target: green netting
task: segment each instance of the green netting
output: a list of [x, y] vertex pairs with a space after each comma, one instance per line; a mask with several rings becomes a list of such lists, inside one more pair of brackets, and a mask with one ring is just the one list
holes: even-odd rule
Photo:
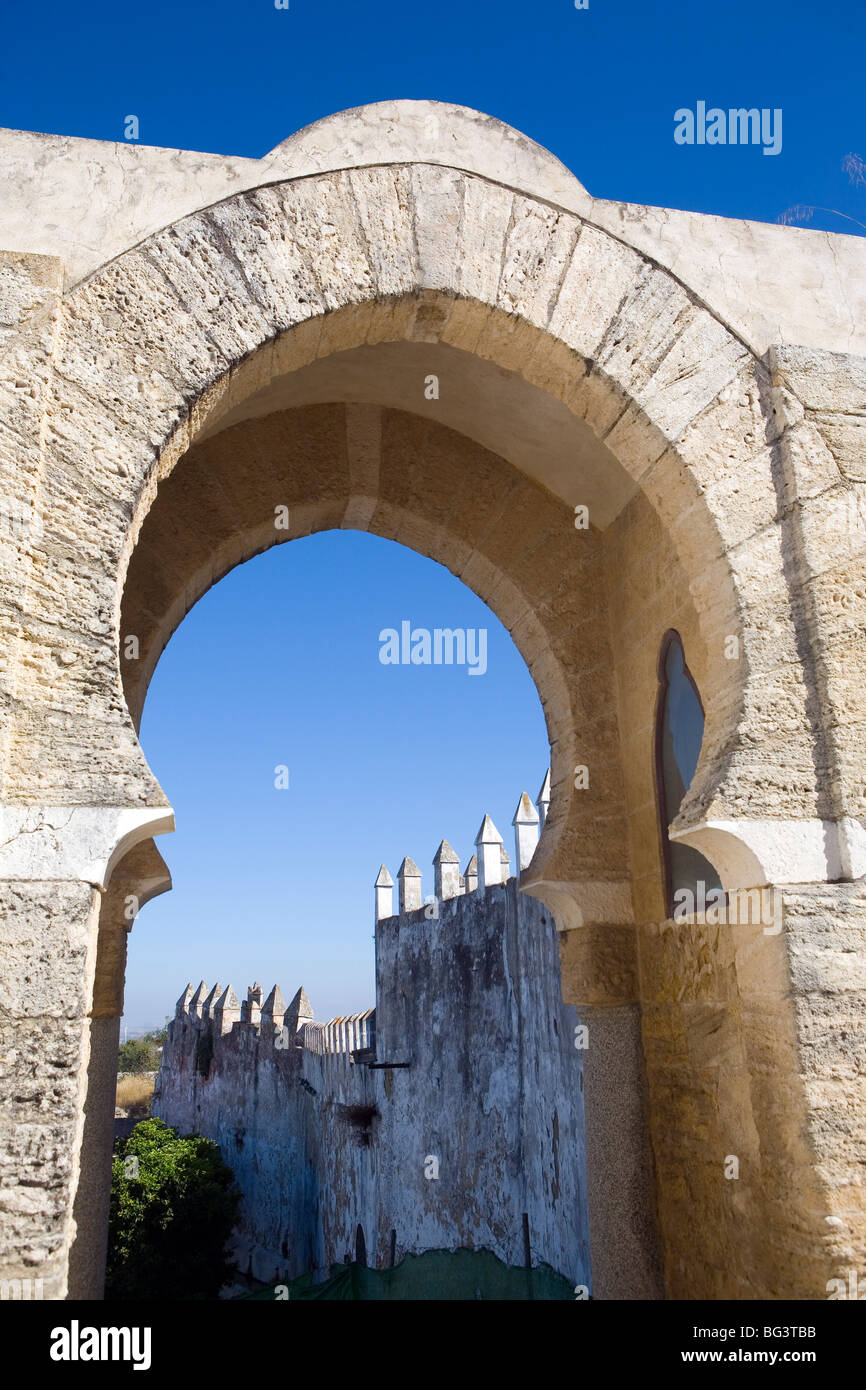
[[509, 1267], [489, 1251], [459, 1250], [455, 1252], [433, 1250], [420, 1255], [408, 1255], [394, 1268], [377, 1270], [356, 1263], [333, 1265], [329, 1280], [314, 1285], [309, 1274], [293, 1281], [241, 1296], [243, 1299], [264, 1301], [335, 1300], [438, 1300], [574, 1301], [574, 1285], [545, 1264], [531, 1269]]

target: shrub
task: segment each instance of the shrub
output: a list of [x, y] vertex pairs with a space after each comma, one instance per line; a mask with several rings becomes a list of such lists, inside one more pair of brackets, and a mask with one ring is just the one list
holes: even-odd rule
[[147, 1119], [136, 1125], [128, 1139], [116, 1143], [112, 1169], [106, 1289], [106, 1300], [181, 1300], [214, 1298], [232, 1275], [226, 1247], [236, 1218], [240, 1194], [215, 1142], [196, 1136], [181, 1137], [159, 1119]]
[[154, 1050], [148, 1042], [143, 1039], [131, 1039], [121, 1045], [118, 1052], [118, 1072], [137, 1074], [157, 1069], [158, 1061], [154, 1065]]
[[162, 1048], [166, 1040], [167, 1031], [165, 1027], [148, 1032], [139, 1038], [133, 1038], [120, 1045], [118, 1052], [118, 1071], [135, 1074], [158, 1070], [160, 1064]]

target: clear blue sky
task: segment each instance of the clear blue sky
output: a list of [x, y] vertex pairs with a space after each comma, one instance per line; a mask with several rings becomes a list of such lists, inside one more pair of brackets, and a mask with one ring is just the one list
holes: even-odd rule
[[[44, 2], [6, 7], [0, 53], [0, 121], [2, 125], [120, 141], [126, 114], [139, 115], [142, 143], [260, 157], [292, 132], [335, 111], [383, 99], [405, 97], [452, 101], [481, 109], [515, 126], [557, 154], [595, 196], [772, 221], [791, 204], [822, 204], [858, 215], [864, 193], [850, 190], [839, 164], [851, 150], [866, 156], [863, 90], [866, 8], [862, 0], [787, 0], [783, 5], [734, 0], [712, 5], [695, 0], [591, 0], [588, 11], [576, 11], [572, 0], [537, 0], [529, 5], [507, 0], [440, 0], [428, 5], [395, 0], [292, 0], [289, 11], [277, 11], [271, 0], [117, 4]], [[779, 157], [763, 157], [759, 149], [680, 147], [673, 144], [673, 111], [702, 99], [710, 105], [783, 108], [785, 141]]]
[[[525, 667], [496, 620], [445, 571], [389, 543], [342, 532], [281, 547], [237, 570], [206, 596], [177, 632], [154, 677], [143, 723], [143, 746], [177, 811], [178, 833], [160, 842], [175, 877], [175, 892], [147, 906], [132, 935], [126, 1014], [130, 1028], [160, 1021], [189, 977], [229, 978], [239, 990], [258, 975], [266, 989], [276, 977], [287, 991], [304, 981], [320, 1017], [372, 1002], [371, 885], [381, 859], [394, 870], [406, 852], [425, 869], [443, 833], [465, 859], [484, 810], [506, 835], [519, 791], [537, 792], [547, 755], [540, 705]], [[582, 12], [569, 0], [538, 0], [534, 5], [440, 0], [435, 4], [296, 0], [283, 12], [269, 0], [232, 4], [59, 4], [8, 8], [0, 54], [0, 125], [110, 140], [122, 140], [124, 117], [138, 115], [142, 143], [260, 157], [292, 132], [334, 111], [392, 97], [433, 98], [477, 107], [515, 126], [554, 152], [597, 197], [772, 221], [793, 204], [820, 204], [866, 221], [866, 189], [852, 187], [840, 166], [846, 154], [866, 155], [863, 85], [866, 15], [864, 0], [789, 0], [785, 5], [595, 0]], [[490, 632], [489, 673], [478, 679], [457, 668], [382, 668], [377, 659], [379, 629], [405, 618], [424, 626], [487, 626]], [[773, 158], [752, 147], [677, 146], [673, 141], [674, 110], [708, 104], [783, 109], [783, 147]], [[809, 226], [855, 232], [851, 224], [818, 212]], [[290, 790], [273, 789], [274, 764], [290, 766]]]
[[[142, 725], [142, 747], [175, 808], [178, 831], [158, 843], [173, 872], [174, 890], [145, 907], [131, 934], [127, 992], [128, 1027], [162, 1020], [166, 989], [172, 1004], [189, 977], [233, 983], [237, 991], [258, 978], [267, 992], [276, 978], [287, 995], [303, 983], [319, 1018], [370, 1007], [373, 1002], [373, 885], [382, 861], [394, 876], [404, 855], [414, 858], [425, 876], [424, 893], [433, 893], [432, 858], [443, 836], [466, 863], [485, 811], [492, 816], [513, 858], [511, 821], [521, 790], [537, 795], [549, 757], [543, 715], [534, 684], [508, 633], [476, 596], [441, 566], [388, 540], [355, 532], [331, 532], [278, 546], [233, 571], [195, 606], [169, 644], [152, 681]], [[379, 634], [409, 618], [414, 628], [487, 628], [486, 674], [471, 676], [465, 666], [382, 665]], [[275, 788], [274, 768], [289, 768], [289, 789]]]

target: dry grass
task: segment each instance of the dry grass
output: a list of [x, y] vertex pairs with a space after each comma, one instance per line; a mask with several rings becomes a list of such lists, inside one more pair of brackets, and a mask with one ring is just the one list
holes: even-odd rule
[[154, 1084], [153, 1078], [144, 1076], [131, 1076], [118, 1080], [116, 1094], [116, 1106], [126, 1111], [130, 1117], [141, 1119], [149, 1116]]

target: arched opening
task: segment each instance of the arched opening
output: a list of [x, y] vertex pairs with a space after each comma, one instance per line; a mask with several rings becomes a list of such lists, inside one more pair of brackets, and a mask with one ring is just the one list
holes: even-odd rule
[[[327, 529], [357, 527], [403, 543], [449, 568], [498, 614], [528, 664], [544, 708], [552, 754], [552, 801], [541, 848], [551, 877], [561, 872], [550, 862], [569, 813], [588, 823], [599, 815], [622, 816], [622, 787], [614, 760], [606, 758], [604, 772], [579, 799], [571, 786], [578, 750], [574, 730], [577, 717], [585, 735], [608, 719], [615, 699], [602, 598], [603, 542], [595, 525], [577, 530], [573, 509], [506, 460], [449, 427], [424, 416], [371, 404], [339, 402], [300, 406], [263, 415], [253, 413], [196, 443], [160, 486], [132, 553], [121, 609], [121, 667], [128, 704], [139, 719], [150, 674], [171, 632], [200, 594], [241, 559], [278, 543]], [[584, 874], [611, 882], [611, 895], [626, 899], [628, 891], [621, 844], [599, 836], [570, 841], [568, 855], [584, 859]], [[587, 667], [586, 650], [592, 653], [593, 679], [575, 687], [568, 677]], [[568, 607], [551, 600], [570, 583], [574, 588]], [[135, 637], [134, 658], [125, 658], [126, 641]]]
[[[659, 563], [667, 547], [665, 529], [645, 493], [586, 428], [537, 410], [543, 394], [520, 376], [443, 345], [422, 349], [440, 382], [461, 381], [460, 391], [422, 406], [421, 354], [402, 384], [386, 352], [355, 348], [352, 399], [334, 401], [329, 359], [276, 378], [247, 397], [238, 374], [234, 388], [237, 404], [201, 429], [195, 443], [161, 477], [139, 508], [120, 614], [120, 664], [128, 706], [139, 721], [149, 677], [171, 633], [200, 595], [241, 560], [283, 541], [333, 528], [364, 529], [400, 541], [446, 565], [498, 613], [526, 660], [542, 700], [551, 748], [552, 799], [539, 846], [522, 884], [556, 913], [567, 983], [565, 995], [593, 1010], [594, 994], [574, 985], [572, 955], [594, 940], [594, 922], [632, 953], [632, 921], [664, 893], [661, 863], [645, 857], [642, 784], [636, 786], [628, 750], [645, 723], [652, 699], [645, 680], [647, 641], [639, 617], [643, 598], [654, 603], [651, 623], [686, 627], [708, 671], [700, 624], [678, 561]], [[628, 988], [629, 969], [618, 978], [615, 1007], [596, 1012], [591, 1022], [598, 1039], [613, 1025], [628, 1038], [627, 1048], [597, 1047], [603, 1066], [626, 1064], [622, 1074], [586, 1078], [587, 1107], [603, 1106], [612, 1089], [627, 1101], [629, 1115], [595, 1129], [605, 1148], [626, 1125], [631, 1143], [618, 1154], [639, 1215], [630, 1215], [633, 1289], [658, 1290], [652, 1167], [645, 1121], [645, 1076], [633, 1062], [640, 1050], [640, 1017]], [[487, 400], [474, 431], [512, 458], [444, 422], [475, 387]], [[653, 584], [635, 583], [634, 561], [652, 556]], [[577, 450], [583, 455], [578, 482], [570, 481], [563, 461]], [[534, 441], [562, 430], [562, 443], [548, 457]], [[587, 784], [578, 788], [574, 774], [579, 765], [589, 769]], [[589, 1145], [597, 1175], [609, 1165]], [[498, 419], [497, 405], [509, 401], [506, 430]], [[611, 1211], [607, 1192], [596, 1192], [596, 1206]]]
[[[166, 846], [174, 887], [139, 921], [130, 936], [124, 1023], [133, 1034], [160, 1025], [186, 981], [231, 982], [243, 998], [247, 984], [261, 975], [265, 996], [276, 980], [288, 1000], [303, 985], [320, 1021], [373, 1007], [375, 986], [371, 906], [373, 882], [383, 862], [396, 882], [398, 866], [407, 854], [422, 870], [422, 901], [434, 893], [434, 855], [443, 837], [457, 853], [461, 874], [475, 853], [474, 838], [485, 812], [502, 833], [510, 876], [517, 873], [512, 818], [523, 790], [534, 800], [551, 757], [537, 692], [508, 632], [468, 588], [441, 567], [389, 539], [336, 529], [294, 540], [238, 566], [209, 590], [182, 622], [158, 662], [143, 711], [140, 743], [174, 806], [177, 830]], [[389, 660], [388, 631], [405, 650]], [[409, 639], [403, 643], [402, 622], [411, 619]], [[436, 631], [449, 635], [435, 651]], [[175, 993], [165, 998], [168, 971]]]
[[[651, 894], [664, 894], [660, 863], [642, 863], [641, 789], [630, 788], [626, 748], [647, 717], [633, 697], [645, 684], [617, 668], [620, 659], [644, 662], [647, 642], [632, 631], [639, 606], [630, 577], [631, 557], [664, 552], [666, 534], [646, 495], [589, 432], [538, 408], [545, 396], [518, 376], [443, 345], [422, 348], [405, 382], [383, 349], [358, 348], [347, 375], [355, 399], [330, 401], [336, 382], [327, 359], [277, 379], [247, 398], [236, 382], [237, 405], [200, 431], [198, 439], [163, 477], [136, 527], [120, 618], [121, 667], [128, 705], [139, 720], [149, 677], [170, 634], [199, 596], [240, 560], [285, 540], [336, 527], [365, 529], [405, 543], [448, 566], [499, 614], [526, 659], [542, 700], [551, 747], [552, 799], [538, 850], [523, 885], [548, 904], [565, 930], [596, 921], [625, 942], [641, 904], [639, 866]], [[631, 1148], [620, 1146], [621, 1180], [629, 1184], [638, 1212], [628, 1217], [633, 1233], [632, 1287], [644, 1296], [659, 1285], [643, 1072], [621, 1046], [596, 1049], [606, 1068], [618, 1055], [626, 1071], [587, 1079], [588, 1106], [604, 1105], [613, 1085], [627, 1103], [629, 1115], [596, 1127], [596, 1145], [628, 1129]], [[511, 454], [514, 461], [442, 420], [460, 418], [460, 391], [442, 405], [421, 406], [418, 376], [425, 354], [441, 384], [460, 381], [462, 394], [487, 393], [474, 433]], [[649, 590], [659, 618], [676, 615], [702, 651], [700, 625], [675, 561]], [[638, 1056], [641, 1022], [627, 993], [614, 1009], [595, 1013], [591, 1023], [598, 1040], [614, 1024]], [[559, 448], [531, 457], [535, 440], [555, 435], [564, 431]], [[581, 932], [561, 937], [566, 975]], [[562, 465], [577, 449], [583, 457], [577, 486]], [[573, 776], [578, 765], [589, 766], [588, 784], [578, 790]], [[680, 585], [673, 609], [664, 594], [671, 575]], [[496, 407], [510, 402], [504, 430]], [[608, 1166], [600, 1153], [594, 1160], [597, 1175]], [[607, 1194], [595, 1192], [599, 1209], [607, 1206]], [[527, 421], [541, 419], [545, 430], [529, 429]]]
[[[196, 477], [197, 460], [193, 457], [181, 460], [171, 479], [164, 486], [141, 531], [138, 544], [129, 573], [124, 600], [122, 649], [128, 637], [136, 637], [139, 653], [148, 652], [150, 626], [157, 612], [154, 595], [159, 593], [151, 578], [156, 575], [158, 584], [164, 584], [171, 571], [166, 559], [169, 554], [173, 554], [178, 564], [188, 563], [189, 557], [185, 548], [160, 552], [165, 540], [165, 522], [176, 535], [180, 518], [173, 504], [176, 495], [173, 484], [177, 483], [182, 497], [194, 500], [197, 514], [203, 519], [199, 508], [208, 506], [208, 497], [219, 496], [222, 481], [219, 468], [214, 466], [214, 447], [208, 450], [208, 457], [202, 460], [203, 468], [202, 477], [207, 481], [198, 499], [191, 497], [192, 480]], [[497, 461], [458, 436], [427, 425], [419, 437], [415, 433], [419, 428], [418, 422], [397, 416], [379, 420], [379, 426], [394, 451], [393, 463], [403, 460], [411, 445], [420, 450], [423, 446], [425, 456], [435, 462], [441, 459], [459, 463], [467, 474], [482, 463], [491, 470]], [[556, 1154], [557, 1188], [561, 1194], [559, 1201], [567, 1202], [569, 1192], [576, 1190], [578, 1179], [572, 1174], [579, 1171], [582, 1152], [582, 1134], [577, 1134], [575, 1117], [580, 1106], [582, 1091], [577, 1080], [570, 1094], [558, 1095], [554, 1084], [550, 1081], [547, 1097], [536, 1094], [535, 1105], [554, 1104], [555, 1120], [550, 1121], [549, 1145], [554, 1146]], [[336, 543], [341, 542], [345, 548], [358, 554], [365, 550], [369, 554], [392, 548], [394, 542], [377, 540], [370, 536], [353, 535], [349, 530], [338, 533], [322, 529], [317, 535], [298, 540], [295, 546], [280, 546], [278, 552], [269, 556], [261, 555], [245, 572], [250, 573], [257, 568], [266, 568], [273, 574], [276, 562], [287, 564], [296, 557], [301, 562], [325, 542], [332, 542], [332, 554], [338, 554]], [[308, 462], [313, 454], [312, 479], [316, 477], [315, 469], [319, 462], [315, 454], [317, 429], [322, 431], [331, 448], [339, 435], [333, 427], [333, 416], [336, 415], [338, 424], [345, 427], [347, 417], [343, 407], [331, 408], [324, 407], [304, 414], [298, 419], [267, 422], [272, 431], [277, 423], [280, 427], [279, 437], [284, 442], [290, 436], [296, 447], [303, 447]], [[466, 707], [467, 724], [455, 738], [453, 752], [462, 760], [471, 777], [476, 747], [480, 758], [484, 748], [483, 728], [476, 737], [472, 727], [472, 720], [481, 721], [486, 720], [487, 725], [493, 725], [494, 709], [484, 710], [485, 703], [495, 705], [497, 686], [491, 679], [487, 664], [495, 655], [492, 639], [484, 644], [484, 670], [477, 663], [474, 668], [484, 675], [487, 683], [487, 693]], [[555, 934], [549, 914], [545, 915], [539, 905], [529, 905], [521, 911], [527, 913], [536, 913], [541, 922], [530, 921], [531, 927], [539, 936], [531, 947], [537, 971], [536, 986], [541, 989], [553, 982], [557, 1012], [561, 1004], [561, 986], [559, 982], [559, 963], [555, 947]], [[469, 991], [465, 1000], [467, 1016], [472, 1018], [475, 963], [472, 950], [478, 950], [485, 961], [485, 975], [492, 968], [485, 952], [483, 923], [473, 925], [474, 948], [467, 942], [461, 942], [460, 952], [455, 952], [455, 959], [459, 960], [463, 978], [448, 982], [459, 989], [467, 985]], [[245, 1018], [242, 1004], [234, 998], [226, 997], [225, 984], [226, 976], [220, 971], [220, 986], [216, 993], [211, 989], [206, 1009], [213, 1014], [214, 1030], [229, 1026], [229, 1019], [240, 1024], [253, 1021], [249, 1016]], [[224, 451], [221, 457], [230, 460], [236, 470], [239, 460], [251, 454], [261, 466], [263, 454], [255, 449], [257, 422], [240, 422], [234, 428], [229, 448], [221, 441]], [[395, 784], [394, 803], [397, 808], [404, 806], [403, 819], [411, 822], [412, 803], [417, 797], [418, 777], [414, 774], [416, 767], [423, 766], [423, 758], [419, 764], [399, 765]], [[506, 863], [502, 878], [512, 877], [529, 864], [532, 853], [525, 850], [526, 835], [531, 827], [522, 826], [518, 845], [501, 854]], [[365, 1135], [364, 1147], [370, 1147], [374, 1105], [353, 1104], [347, 1108], [351, 1112], [349, 1133], [356, 1137], [359, 1132]], [[497, 737], [497, 754], [499, 762], [507, 766], [511, 758], [510, 751], [511, 743], [520, 741], [520, 728], [513, 722], [499, 726]], [[393, 1062], [396, 1069], [407, 1067], [406, 1051], [393, 1042], [392, 1049], [377, 1052], [375, 1065], [390, 1068]], [[388, 618], [377, 617], [369, 635], [374, 643], [380, 641], [384, 622], [398, 630], [402, 625], [399, 621], [403, 609], [388, 612]], [[333, 840], [330, 844], [330, 862], [326, 884], [339, 886], [341, 871], [338, 846]], [[559, 1053], [577, 1059], [573, 1048], [569, 1050], [572, 1028], [567, 1028], [560, 1019], [558, 1034], [554, 1029]], [[579, 1203], [573, 1203], [574, 1217], [572, 1229], [566, 1228], [572, 1241], [586, 1241], [585, 1223], [581, 1226]], [[386, 1013], [381, 989], [377, 992], [376, 1013], [376, 1032], [379, 1039], [389, 1036], [381, 1020]], [[473, 667], [472, 643], [466, 642], [466, 656], [461, 679], [468, 682], [471, 691], [482, 684], [473, 680], [468, 673]], [[232, 1161], [242, 1166], [254, 1147], [253, 1135], [247, 1130], [243, 1149], [236, 1155], [232, 1152]], [[252, 1268], [257, 1276], [264, 1272], [266, 1255], [258, 1247], [251, 1256]], [[161, 760], [153, 762], [167, 790], [174, 795], [168, 769]], [[521, 992], [526, 986], [529, 978], [523, 980], [515, 962], [510, 968], [513, 977], [511, 988]], [[289, 492], [287, 503], [274, 503], [271, 509], [286, 506], [289, 519], [297, 509], [296, 498]], [[486, 847], [479, 846], [477, 853], [477, 872], [479, 877], [488, 872], [483, 859]], [[438, 879], [446, 877], [442, 862], [437, 864], [437, 895], [454, 902], [453, 897], [438, 887]], [[161, 1099], [160, 1117], [171, 1123], [175, 1121], [175, 1114], [166, 1110], [165, 1087]], [[514, 1240], [522, 1251], [521, 1210], [513, 1232]], [[521, 1049], [531, 1055], [525, 1026], [521, 1024], [517, 1031], [522, 1038]], [[449, 1020], [448, 1032], [458, 1035], [463, 1014]], [[414, 665], [414, 648], [408, 659], [401, 657], [400, 665], [403, 672]], [[545, 1223], [539, 1219], [539, 1251], [544, 1252]], [[133, 656], [126, 663], [126, 669], [134, 676], [139, 656]], [[349, 678], [355, 697], [362, 705], [364, 697], [359, 686]], [[537, 1009], [532, 1012], [526, 1011], [525, 1018], [546, 1018], [546, 1010]], [[445, 991], [441, 991], [439, 1000], [434, 999], [434, 1006], [437, 1013], [445, 1007]], [[306, 1079], [310, 1088], [304, 1095], [320, 1094], [318, 1083]], [[467, 1077], [463, 1086], [468, 1097], [472, 1095], [473, 1077]], [[381, 767], [387, 763], [382, 744], [378, 742], [377, 747]], [[284, 474], [278, 492], [272, 492], [271, 496], [286, 497]], [[349, 833], [351, 821], [344, 814], [338, 822]], [[471, 891], [470, 865], [465, 863], [467, 893]], [[150, 752], [149, 737], [145, 723], [143, 727], [143, 745]], [[384, 1253], [381, 1238], [376, 1243], [376, 1257], [381, 1260]], [[285, 468], [286, 457], [283, 452], [274, 457], [280, 467]], [[216, 693], [220, 690], [221, 682], [218, 676], [209, 682]], [[483, 1075], [486, 1064], [482, 1055], [478, 1061], [479, 1075]], [[335, 770], [325, 763], [322, 775], [333, 776]], [[268, 1012], [263, 1006], [260, 991], [259, 998], [260, 1015], [263, 1019]], [[503, 503], [507, 500], [509, 479], [506, 471]], [[175, 575], [173, 582], [177, 586], [183, 582], [183, 571]], [[231, 803], [233, 799], [230, 786], [225, 789], [225, 799]], [[339, 1031], [346, 1025], [342, 1021], [332, 1020], [335, 1029]], [[525, 1183], [532, 1197], [533, 1181], [527, 1176]], [[272, 533], [276, 541], [280, 539], [280, 529], [272, 526]], [[350, 704], [343, 712], [343, 718], [351, 718], [352, 710]], [[541, 781], [542, 765], [538, 777], [529, 783], [531, 791], [535, 790], [533, 783]], [[231, 583], [242, 574], [242, 566], [226, 583]], [[503, 1005], [509, 996], [507, 991], [501, 990], [500, 1001]], [[390, 1098], [388, 1088], [391, 1082], [384, 1078], [386, 1100]], [[315, 926], [315, 920], [310, 914], [307, 919], [308, 929]], [[355, 723], [356, 730], [362, 727], [359, 709]], [[328, 1048], [334, 1040], [326, 1035], [323, 1044]], [[208, 794], [215, 798], [219, 788], [215, 785]], [[180, 818], [182, 803], [181, 797], [175, 808]], [[452, 623], [450, 616], [446, 628], [458, 627], [460, 623]], [[449, 575], [448, 582], [453, 587], [461, 587]], [[440, 750], [439, 760], [447, 766], [447, 759]], [[401, 1221], [401, 1226], [406, 1223], [402, 1213], [394, 1213]], [[471, 476], [463, 478], [464, 488], [472, 481]], [[584, 538], [577, 536], [575, 540], [578, 550]], [[575, 1275], [587, 1276], [580, 1265]], [[397, 857], [391, 859], [392, 870], [396, 870]], [[358, 900], [356, 900], [354, 918], [358, 920]], [[197, 1056], [190, 1043], [189, 1056]], [[316, 1241], [307, 1242], [305, 1237], [304, 1246], [311, 1244], [315, 1249]], [[443, 917], [450, 909], [452, 914], [458, 910], [443, 908]], [[514, 798], [515, 802], [522, 788], [518, 786]], [[566, 512], [565, 518], [571, 528], [571, 518]], [[272, 1003], [271, 1014], [276, 1015], [276, 1005]], [[473, 1107], [476, 1113], [482, 1110], [481, 1104]], [[545, 798], [543, 805], [546, 813], [549, 800]], [[363, 998], [358, 1002], [363, 1005], [371, 1001]], [[218, 589], [212, 588], [209, 595], [216, 595]], [[498, 882], [488, 876], [487, 884]], [[509, 821], [514, 807], [509, 807], [508, 816]], [[365, 1051], [365, 1048], [353, 1048], [353, 1052]], [[309, 478], [304, 478], [304, 485], [309, 486]], [[418, 717], [423, 717], [423, 707], [418, 712]], [[495, 1157], [489, 1154], [488, 1161], [492, 1163]], [[435, 842], [429, 846], [431, 857]], [[208, 1036], [213, 1046], [213, 1035], [209, 1032]], [[248, 940], [253, 938], [253, 932], [248, 932]], [[467, 858], [465, 849], [460, 861]], [[326, 1034], [331, 1025], [324, 1024]], [[188, 1123], [193, 1123], [195, 1118], [192, 1114]], [[392, 463], [387, 455], [383, 462]], [[323, 826], [318, 833], [327, 833]], [[374, 1226], [372, 1238], [377, 1239]], [[593, 540], [590, 535], [588, 543], [592, 546]], [[482, 804], [481, 812], [489, 808]], [[236, 1019], [235, 1014], [239, 1009], [240, 1017]], [[189, 621], [195, 623], [196, 614]], [[500, 1193], [500, 1199], [504, 1202], [504, 1194]], [[503, 639], [509, 640], [503, 630]], [[404, 593], [401, 586], [396, 592]], [[431, 756], [435, 756], [435, 750], [431, 750]], [[396, 1046], [396, 1062], [393, 1054]], [[506, 862], [510, 856], [511, 866]], [[552, 943], [553, 953], [548, 949]], [[530, 810], [530, 819], [535, 812]], [[345, 1015], [345, 1006], [340, 1011]], [[457, 516], [462, 515], [458, 507]], [[518, 1252], [522, 1264], [522, 1253]], [[585, 1201], [585, 1194], [579, 1200]]]
[[[521, 886], [556, 913], [568, 998], [593, 1011], [602, 1076], [586, 1075], [587, 1106], [630, 1095], [628, 1171], [615, 1171], [632, 1195], [638, 1214], [618, 1208], [609, 1156], [626, 1129], [614, 1122], [594, 1163], [599, 1183], [597, 1241], [605, 1246], [605, 1220], [618, 1224], [626, 1242], [605, 1274], [614, 1288], [622, 1270], [639, 1271], [630, 1288], [659, 1288], [652, 1245], [655, 1208], [653, 1165], [648, 1153], [637, 952], [656, 950], [634, 925], [657, 922], [666, 912], [651, 749], [658, 643], [672, 625], [682, 633], [708, 709], [700, 764], [680, 810], [680, 823], [696, 822], [727, 803], [733, 752], [742, 747], [743, 692], [754, 648], [749, 636], [741, 664], [725, 661], [718, 634], [741, 630], [741, 584], [726, 556], [729, 522], [707, 465], [719, 430], [751, 434], [763, 406], [761, 371], [737, 341], [668, 276], [596, 230], [522, 200], [517, 219], [534, 252], [485, 240], [490, 208], [500, 195], [464, 176], [436, 170], [417, 174], [418, 186], [458, 187], [467, 211], [456, 237], [480, 236], [476, 255], [443, 243], [436, 217], [416, 241], [404, 225], [402, 176], [376, 170], [361, 179], [393, 208], [400, 252], [353, 279], [346, 261], [319, 267], [298, 300], [303, 277], [333, 246], [301, 220], [318, 217], [315, 186], [260, 190], [154, 239], [147, 254], [164, 263], [165, 275], [144, 259], [139, 313], [165, 313], [165, 283], [177, 281], [190, 352], [182, 371], [166, 360], [158, 411], [151, 411], [134, 467], [123, 462], [126, 531], [116, 546], [119, 661], [125, 697], [117, 706], [138, 721], [149, 676], [171, 633], [200, 594], [238, 562], [280, 541], [331, 527], [365, 529], [399, 541], [447, 565], [500, 616], [526, 660], [544, 707], [552, 755], [552, 799], [537, 853]], [[249, 271], [222, 303], [229, 343], [215, 351], [186, 307], [203, 292], [183, 246], [201, 246], [218, 280], [226, 235], [236, 239], [248, 218], [254, 226], [241, 254]], [[125, 776], [145, 805], [165, 804], [131, 729], [124, 721]], [[392, 397], [383, 348], [410, 343], [414, 367], [429, 366]], [[458, 361], [465, 392], [424, 393], [427, 378], [443, 376]], [[66, 340], [63, 380], [78, 381], [80, 342]], [[361, 195], [342, 175], [328, 179], [325, 201]], [[356, 353], [358, 370], [341, 389], [327, 373]], [[87, 287], [83, 313], [102, 319], [104, 287]], [[773, 488], [762, 472], [753, 507], [762, 516]], [[566, 447], [546, 452], [563, 406]], [[458, 415], [476, 393], [483, 430]], [[511, 238], [513, 195], [505, 194], [501, 232]], [[275, 508], [291, 516], [291, 532], [275, 535]], [[140, 639], [137, 659], [123, 650], [127, 635]], [[743, 798], [752, 772], [746, 767], [736, 791]]]

